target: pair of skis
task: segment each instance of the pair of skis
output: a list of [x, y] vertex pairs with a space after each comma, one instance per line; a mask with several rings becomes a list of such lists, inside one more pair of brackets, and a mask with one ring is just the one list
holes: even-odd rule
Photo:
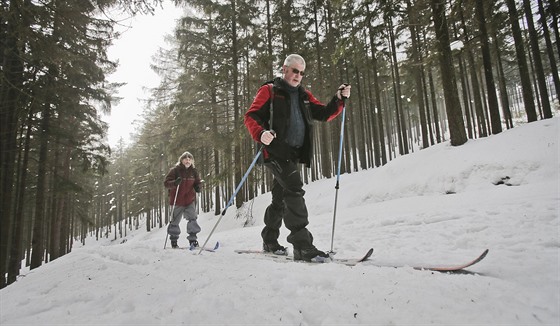
[[[375, 265], [379, 267], [396, 267], [394, 268], [409, 266], [416, 270], [423, 270], [440, 272], [457, 273], [465, 272], [465, 269], [480, 262], [485, 258], [489, 251], [487, 248], [478, 256], [474, 259], [462, 264], [450, 265], [412, 265], [414, 266], [406, 265], [386, 265], [388, 266]], [[280, 255], [260, 250], [235, 250], [236, 253], [241, 254], [248, 254], [261, 255], [280, 262], [294, 262], [293, 256], [284, 255]], [[373, 253], [373, 248], [370, 248], [363, 256], [356, 258], [337, 258], [332, 255], [330, 261], [333, 263], [342, 264], [348, 266], [355, 266], [360, 263], [368, 261]], [[220, 243], [217, 241], [213, 248], [202, 248], [203, 251], [214, 252], [220, 247]], [[192, 251], [201, 249], [198, 247], [181, 247], [175, 249], [188, 249]], [[318, 264], [315, 262], [297, 261], [297, 262]]]
[[[422, 270], [442, 272], [457, 273], [464, 272], [466, 268], [476, 264], [485, 258], [489, 251], [487, 248], [478, 256], [474, 259], [462, 264], [452, 265], [416, 265], [411, 267], [417, 270]], [[331, 256], [331, 262], [350, 266], [354, 266], [358, 264], [369, 260], [373, 252], [373, 248], [370, 248], [362, 257], [351, 259], [342, 259]], [[277, 261], [294, 261], [292, 256], [278, 255], [258, 250], [235, 250], [236, 253], [241, 254], [254, 254], [263, 255]], [[378, 266], [381, 267], [405, 267], [406, 265], [400, 266]]]

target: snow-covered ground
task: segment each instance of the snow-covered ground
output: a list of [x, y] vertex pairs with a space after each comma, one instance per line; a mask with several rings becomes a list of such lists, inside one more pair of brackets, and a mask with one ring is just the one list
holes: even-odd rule
[[[559, 117], [520, 126], [491, 137], [471, 141], [458, 148], [445, 143], [393, 160], [384, 167], [341, 176], [334, 243], [338, 257], [358, 257], [371, 247], [375, 250], [371, 261], [352, 267], [336, 264], [285, 263], [252, 255], [236, 255], [234, 249], [259, 249], [263, 212], [270, 199], [269, 193], [257, 198], [242, 213], [253, 213], [255, 225], [243, 228], [244, 218], [236, 219], [235, 207], [229, 209], [209, 242], [220, 241], [221, 247], [216, 253], [181, 250], [163, 250], [165, 229], [135, 231], [125, 240], [88, 242], [67, 255], [25, 274], [15, 283], [0, 291], [0, 325], [7, 325], [308, 325], [408, 325], [429, 324], [452, 325], [556, 325], [560, 323], [559, 213], [560, 209], [559, 178]], [[324, 250], [330, 250], [336, 180], [328, 179], [305, 185], [306, 199], [316, 246]], [[474, 258], [488, 247], [490, 253], [483, 261], [469, 268], [470, 274], [448, 274], [412, 269], [416, 264], [459, 264]], [[201, 214], [199, 221], [203, 228], [199, 240], [203, 243], [220, 216]], [[283, 244], [288, 233], [283, 228], [280, 239]]]

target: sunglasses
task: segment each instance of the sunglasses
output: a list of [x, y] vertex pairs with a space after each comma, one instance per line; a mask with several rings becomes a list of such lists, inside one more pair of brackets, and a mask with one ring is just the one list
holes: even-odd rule
[[305, 74], [305, 72], [303, 71], [301, 71], [295, 68], [291, 68], [291, 69], [294, 74], [298, 74], [302, 76], [306, 75]]

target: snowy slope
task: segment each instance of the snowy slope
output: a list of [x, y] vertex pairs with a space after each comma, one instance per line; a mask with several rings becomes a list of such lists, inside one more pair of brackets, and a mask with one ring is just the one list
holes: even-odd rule
[[[335, 264], [284, 263], [249, 255], [235, 255], [234, 249], [259, 249], [263, 212], [270, 199], [270, 194], [262, 195], [244, 209], [243, 214], [253, 213], [255, 226], [241, 228], [245, 219], [235, 219], [235, 208], [230, 208], [208, 243], [221, 242], [221, 248], [215, 253], [162, 249], [166, 230], [136, 231], [126, 240], [89, 242], [71, 253], [26, 274], [15, 283], [0, 291], [0, 325], [7, 325], [130, 325], [271, 325], [401, 325], [420, 324], [463, 325], [558, 325], [560, 321], [559, 215], [560, 211], [559, 170], [559, 117], [521, 126], [484, 139], [473, 140], [458, 148], [445, 143], [393, 160], [384, 167], [341, 176], [334, 243], [338, 257], [361, 256], [370, 246], [375, 249], [371, 261], [352, 267]], [[330, 250], [334, 202], [334, 178], [305, 185], [306, 196], [316, 247]], [[458, 264], [474, 258], [488, 247], [490, 251], [485, 260], [469, 268], [473, 274], [448, 274], [415, 270], [411, 267], [420, 264]], [[198, 220], [203, 228], [199, 241], [204, 242], [219, 217], [204, 213]], [[284, 228], [279, 241], [284, 244], [287, 233]], [[503, 180], [510, 185], [496, 184]]]

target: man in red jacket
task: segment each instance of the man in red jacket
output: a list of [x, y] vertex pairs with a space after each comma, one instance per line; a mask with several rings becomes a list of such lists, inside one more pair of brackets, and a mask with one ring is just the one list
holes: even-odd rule
[[194, 166], [194, 159], [192, 154], [188, 152], [184, 152], [179, 158], [178, 163], [172, 168], [169, 171], [165, 178], [164, 185], [169, 190], [170, 204], [172, 207], [173, 214], [167, 230], [173, 248], [178, 248], [177, 241], [181, 232], [179, 224], [183, 216], [187, 221], [187, 238], [191, 247], [198, 247], [197, 234], [202, 230], [197, 222], [196, 203], [196, 193], [200, 192], [201, 182], [198, 172]]
[[323, 104], [301, 85], [306, 66], [305, 61], [300, 55], [292, 54], [286, 58], [282, 67], [282, 76], [260, 87], [252, 104], [245, 115], [245, 124], [253, 139], [265, 145], [264, 153], [265, 165], [272, 173], [274, 177], [272, 184], [272, 202], [266, 210], [264, 218], [265, 226], [261, 233], [263, 240], [263, 250], [281, 255], [287, 255], [287, 248], [278, 243], [278, 239], [282, 220], [290, 232], [286, 240], [293, 245], [294, 260], [321, 262], [329, 259], [329, 255], [313, 246], [313, 237], [306, 227], [309, 223], [307, 210], [304, 199], [303, 183], [297, 164], [302, 163], [309, 167], [311, 162], [313, 137], [313, 120], [330, 121], [341, 113], [344, 105], [342, 100], [349, 97], [351, 86], [343, 84], [327, 104]]

